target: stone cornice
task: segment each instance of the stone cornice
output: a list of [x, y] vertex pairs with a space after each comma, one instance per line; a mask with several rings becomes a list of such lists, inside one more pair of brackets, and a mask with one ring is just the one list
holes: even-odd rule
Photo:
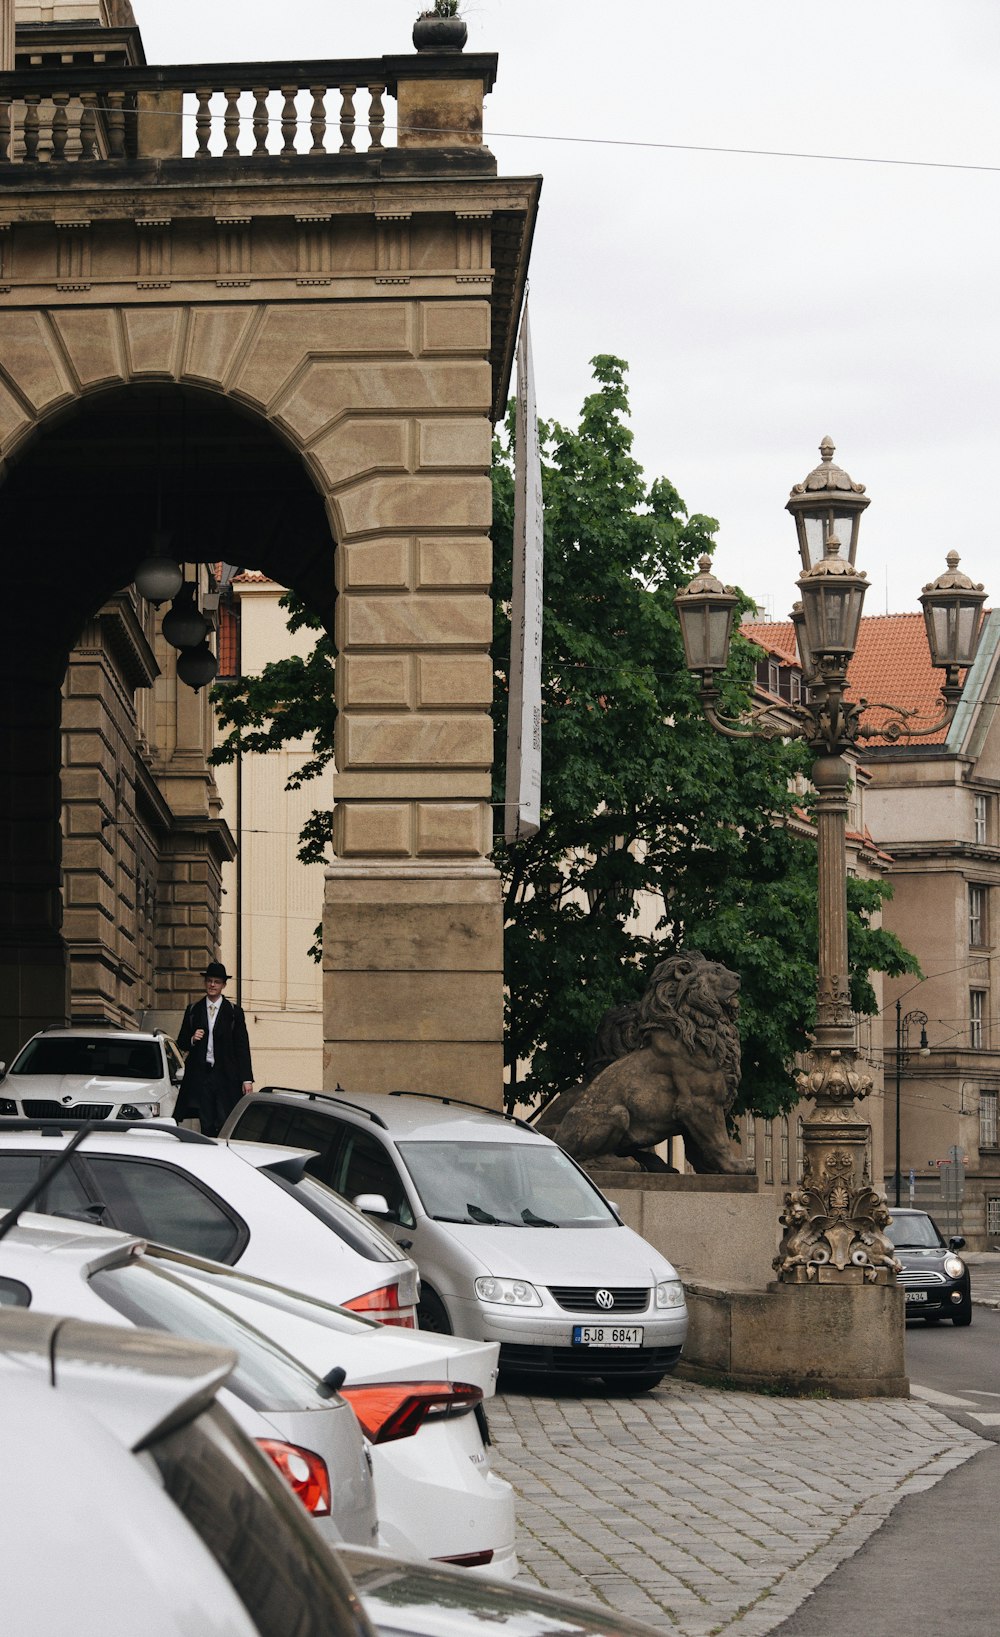
[[128, 592], [121, 592], [104, 604], [96, 616], [104, 641], [121, 668], [124, 680], [131, 689], [151, 687], [160, 673], [160, 668], [146, 637]]

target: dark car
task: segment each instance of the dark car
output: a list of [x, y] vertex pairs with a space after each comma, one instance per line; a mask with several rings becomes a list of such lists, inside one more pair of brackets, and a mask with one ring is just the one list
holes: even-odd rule
[[944, 1317], [957, 1326], [968, 1326], [972, 1320], [971, 1287], [969, 1269], [957, 1252], [964, 1248], [965, 1240], [962, 1236], [951, 1237], [946, 1243], [932, 1217], [923, 1210], [894, 1208], [887, 1232], [903, 1270], [896, 1276], [905, 1293], [906, 1317], [937, 1323]]

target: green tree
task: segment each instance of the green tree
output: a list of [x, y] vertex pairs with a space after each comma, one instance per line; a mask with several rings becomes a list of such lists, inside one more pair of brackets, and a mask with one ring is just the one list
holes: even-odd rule
[[[688, 513], [676, 491], [664, 478], [648, 484], [632, 453], [624, 362], [603, 356], [594, 360], [595, 390], [585, 401], [577, 429], [542, 423], [545, 518], [545, 616], [543, 670], [543, 811], [538, 835], [494, 848], [505, 896], [506, 1062], [518, 1095], [532, 1100], [548, 1096], [579, 1079], [594, 1030], [607, 1007], [638, 996], [653, 965], [674, 947], [696, 947], [742, 974], [743, 1077], [739, 1106], [770, 1115], [795, 1101], [790, 1059], [807, 1045], [814, 1014], [816, 942], [815, 848], [804, 820], [810, 798], [793, 792], [794, 778], [808, 768], [808, 752], [799, 743], [724, 740], [705, 722], [685, 662], [672, 597], [713, 541], [714, 521]], [[321, 633], [309, 657], [271, 662], [259, 676], [216, 687], [213, 696], [225, 732], [214, 759], [230, 761], [239, 749], [263, 751], [303, 739], [309, 748], [288, 786], [296, 789], [330, 763], [333, 743], [333, 647], [314, 616], [288, 596], [292, 629], [311, 626]], [[509, 422], [494, 461], [496, 806], [502, 813], [512, 550], [513, 478]], [[883, 884], [850, 881], [851, 996], [859, 1012], [875, 1010], [867, 973], [917, 971], [916, 964], [893, 936], [870, 925], [887, 892]], [[723, 688], [726, 707], [737, 712], [752, 690], [756, 649], [738, 638]], [[330, 813], [314, 811], [300, 838], [299, 857], [308, 862], [327, 856]]]

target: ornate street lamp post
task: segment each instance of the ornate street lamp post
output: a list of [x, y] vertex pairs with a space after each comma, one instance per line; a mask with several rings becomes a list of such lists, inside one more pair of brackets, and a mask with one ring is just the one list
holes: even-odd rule
[[917, 737], [940, 731], [952, 718], [962, 689], [957, 675], [974, 657], [985, 592], [957, 570], [958, 556], [949, 553], [947, 571], [921, 595], [933, 665], [945, 670], [942, 715], [928, 726], [915, 726], [916, 712], [889, 704], [847, 699], [848, 667], [856, 646], [867, 581], [855, 563], [861, 514], [869, 503], [864, 488], [833, 463], [834, 446], [827, 437], [820, 446], [822, 461], [792, 492], [786, 506], [795, 519], [801, 557], [800, 598], [792, 615], [807, 691], [801, 702], [753, 707], [740, 720], [723, 717], [717, 677], [726, 666], [737, 598], [712, 575], [710, 559], [702, 557], [697, 577], [675, 597], [689, 669], [700, 676], [700, 701], [710, 723], [726, 737], [803, 737], [815, 756], [811, 777], [816, 794], [819, 938], [816, 1027], [812, 1047], [796, 1080], [800, 1095], [813, 1101], [813, 1114], [803, 1122], [804, 1159], [802, 1183], [787, 1193], [780, 1220], [785, 1230], [775, 1265], [783, 1282], [852, 1284], [893, 1282], [896, 1262], [884, 1229], [889, 1218], [884, 1196], [867, 1184], [865, 1162], [870, 1127], [857, 1105], [872, 1091], [872, 1078], [860, 1067], [848, 983], [846, 834], [851, 766], [845, 756], [865, 737]]
[[894, 1205], [899, 1208], [901, 1201], [901, 1083], [902, 1069], [909, 1061], [908, 1035], [910, 1026], [920, 1025], [920, 1037], [919, 1052], [922, 1057], [930, 1056], [926, 1030], [928, 1015], [921, 1010], [911, 1010], [906, 1015], [901, 1015], [901, 1002], [898, 998], [895, 1004], [895, 1156], [894, 1179]]

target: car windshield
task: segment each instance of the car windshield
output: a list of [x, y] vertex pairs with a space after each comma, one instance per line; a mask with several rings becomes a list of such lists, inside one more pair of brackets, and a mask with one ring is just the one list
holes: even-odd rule
[[423, 1141], [398, 1144], [428, 1216], [441, 1221], [534, 1228], [543, 1227], [617, 1227], [617, 1220], [604, 1199], [557, 1146], [539, 1142], [489, 1143], [442, 1141]]
[[127, 1038], [80, 1037], [41, 1037], [29, 1042], [12, 1064], [11, 1074], [56, 1076], [71, 1075], [117, 1079], [159, 1079], [163, 1075], [160, 1048], [157, 1041], [130, 1042]]
[[887, 1236], [895, 1247], [899, 1249], [918, 1248], [939, 1249], [945, 1244], [931, 1217], [922, 1214], [915, 1216], [900, 1216], [892, 1220], [886, 1230]]

